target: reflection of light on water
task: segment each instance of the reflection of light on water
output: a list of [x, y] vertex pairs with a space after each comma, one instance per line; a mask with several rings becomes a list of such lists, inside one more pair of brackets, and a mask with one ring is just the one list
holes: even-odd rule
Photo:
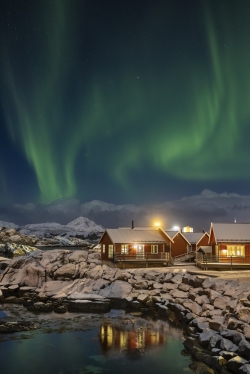
[[158, 345], [160, 340], [159, 337], [159, 332], [155, 332], [157, 333], [151, 334], [151, 344], [154, 345]]
[[120, 334], [120, 348], [121, 350], [125, 350], [127, 349], [128, 339], [128, 332], [126, 331], [121, 331]]
[[113, 348], [118, 349], [121, 351], [132, 350], [139, 349], [142, 353], [146, 347], [155, 346], [165, 343], [165, 331], [163, 330], [158, 331], [157, 329], [141, 327], [136, 329], [126, 330], [122, 330], [115, 326], [106, 323], [100, 327], [100, 341], [103, 351], [108, 351]]

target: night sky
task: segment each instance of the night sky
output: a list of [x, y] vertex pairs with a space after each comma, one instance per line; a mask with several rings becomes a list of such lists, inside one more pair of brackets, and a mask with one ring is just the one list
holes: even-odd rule
[[[0, 219], [23, 223], [53, 219], [64, 221], [86, 211], [80, 208], [82, 204], [95, 200], [117, 205], [122, 204], [151, 207], [193, 196], [208, 196], [211, 191], [220, 196], [224, 193], [241, 198], [249, 194], [250, 180], [250, 41], [250, 0], [112, 0], [0, 0], [1, 76], [0, 141]], [[74, 214], [62, 217], [44, 214], [44, 206], [78, 205]], [[182, 224], [195, 223], [191, 207]], [[219, 217], [209, 210], [208, 222]], [[219, 220], [232, 220], [227, 211]], [[178, 221], [178, 213], [171, 215]], [[98, 216], [88, 215], [98, 220]], [[105, 225], [104, 218], [99, 222]]]

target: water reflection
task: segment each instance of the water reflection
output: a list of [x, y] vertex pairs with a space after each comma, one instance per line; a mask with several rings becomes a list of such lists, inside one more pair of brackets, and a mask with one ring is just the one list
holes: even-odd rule
[[128, 353], [134, 351], [143, 355], [146, 349], [165, 344], [167, 343], [167, 335], [165, 325], [163, 324], [159, 326], [155, 325], [155, 326], [150, 325], [148, 326], [137, 327], [128, 325], [128, 328], [121, 328], [120, 326], [114, 325], [111, 323], [103, 323], [100, 327], [100, 333], [99, 335], [100, 343], [103, 354], [107, 354], [115, 349], [120, 351], [120, 352], [124, 351]]

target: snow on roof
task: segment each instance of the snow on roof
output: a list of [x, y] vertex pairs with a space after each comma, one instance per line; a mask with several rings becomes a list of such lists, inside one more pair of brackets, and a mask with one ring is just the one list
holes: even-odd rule
[[109, 236], [113, 243], [134, 243], [138, 242], [143, 243], [150, 243], [148, 242], [157, 243], [165, 243], [164, 239], [162, 237], [158, 231], [159, 230], [151, 229], [146, 230], [144, 229], [140, 230], [139, 228], [135, 230], [133, 229], [128, 230], [126, 229], [108, 229], [106, 230]]
[[164, 231], [172, 240], [174, 237], [179, 231], [168, 230], [164, 230]]
[[203, 237], [205, 233], [203, 232], [182, 232], [182, 235], [188, 240], [190, 244], [195, 244]]
[[231, 242], [233, 241], [238, 242], [250, 242], [250, 223], [213, 223], [210, 225], [212, 225], [214, 232], [217, 243], [218, 242], [226, 241]]
[[197, 251], [198, 252], [200, 252], [204, 254], [211, 253], [212, 253], [212, 246], [200, 246]]

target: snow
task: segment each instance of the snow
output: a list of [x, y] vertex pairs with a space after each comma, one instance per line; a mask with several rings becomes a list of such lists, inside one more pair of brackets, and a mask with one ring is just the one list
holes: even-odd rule
[[18, 227], [16, 224], [8, 222], [2, 221], [0, 221], [0, 227], [10, 228], [17, 229]]
[[38, 224], [29, 224], [21, 227], [19, 230], [22, 234], [30, 235], [34, 235], [40, 238], [44, 237], [59, 236], [67, 237], [68, 236], [83, 236], [86, 238], [91, 235], [95, 234], [99, 236], [104, 232], [104, 228], [98, 225], [94, 222], [85, 217], [80, 217], [75, 220], [71, 222], [66, 225], [62, 225], [58, 223], [53, 222], [49, 222]]

